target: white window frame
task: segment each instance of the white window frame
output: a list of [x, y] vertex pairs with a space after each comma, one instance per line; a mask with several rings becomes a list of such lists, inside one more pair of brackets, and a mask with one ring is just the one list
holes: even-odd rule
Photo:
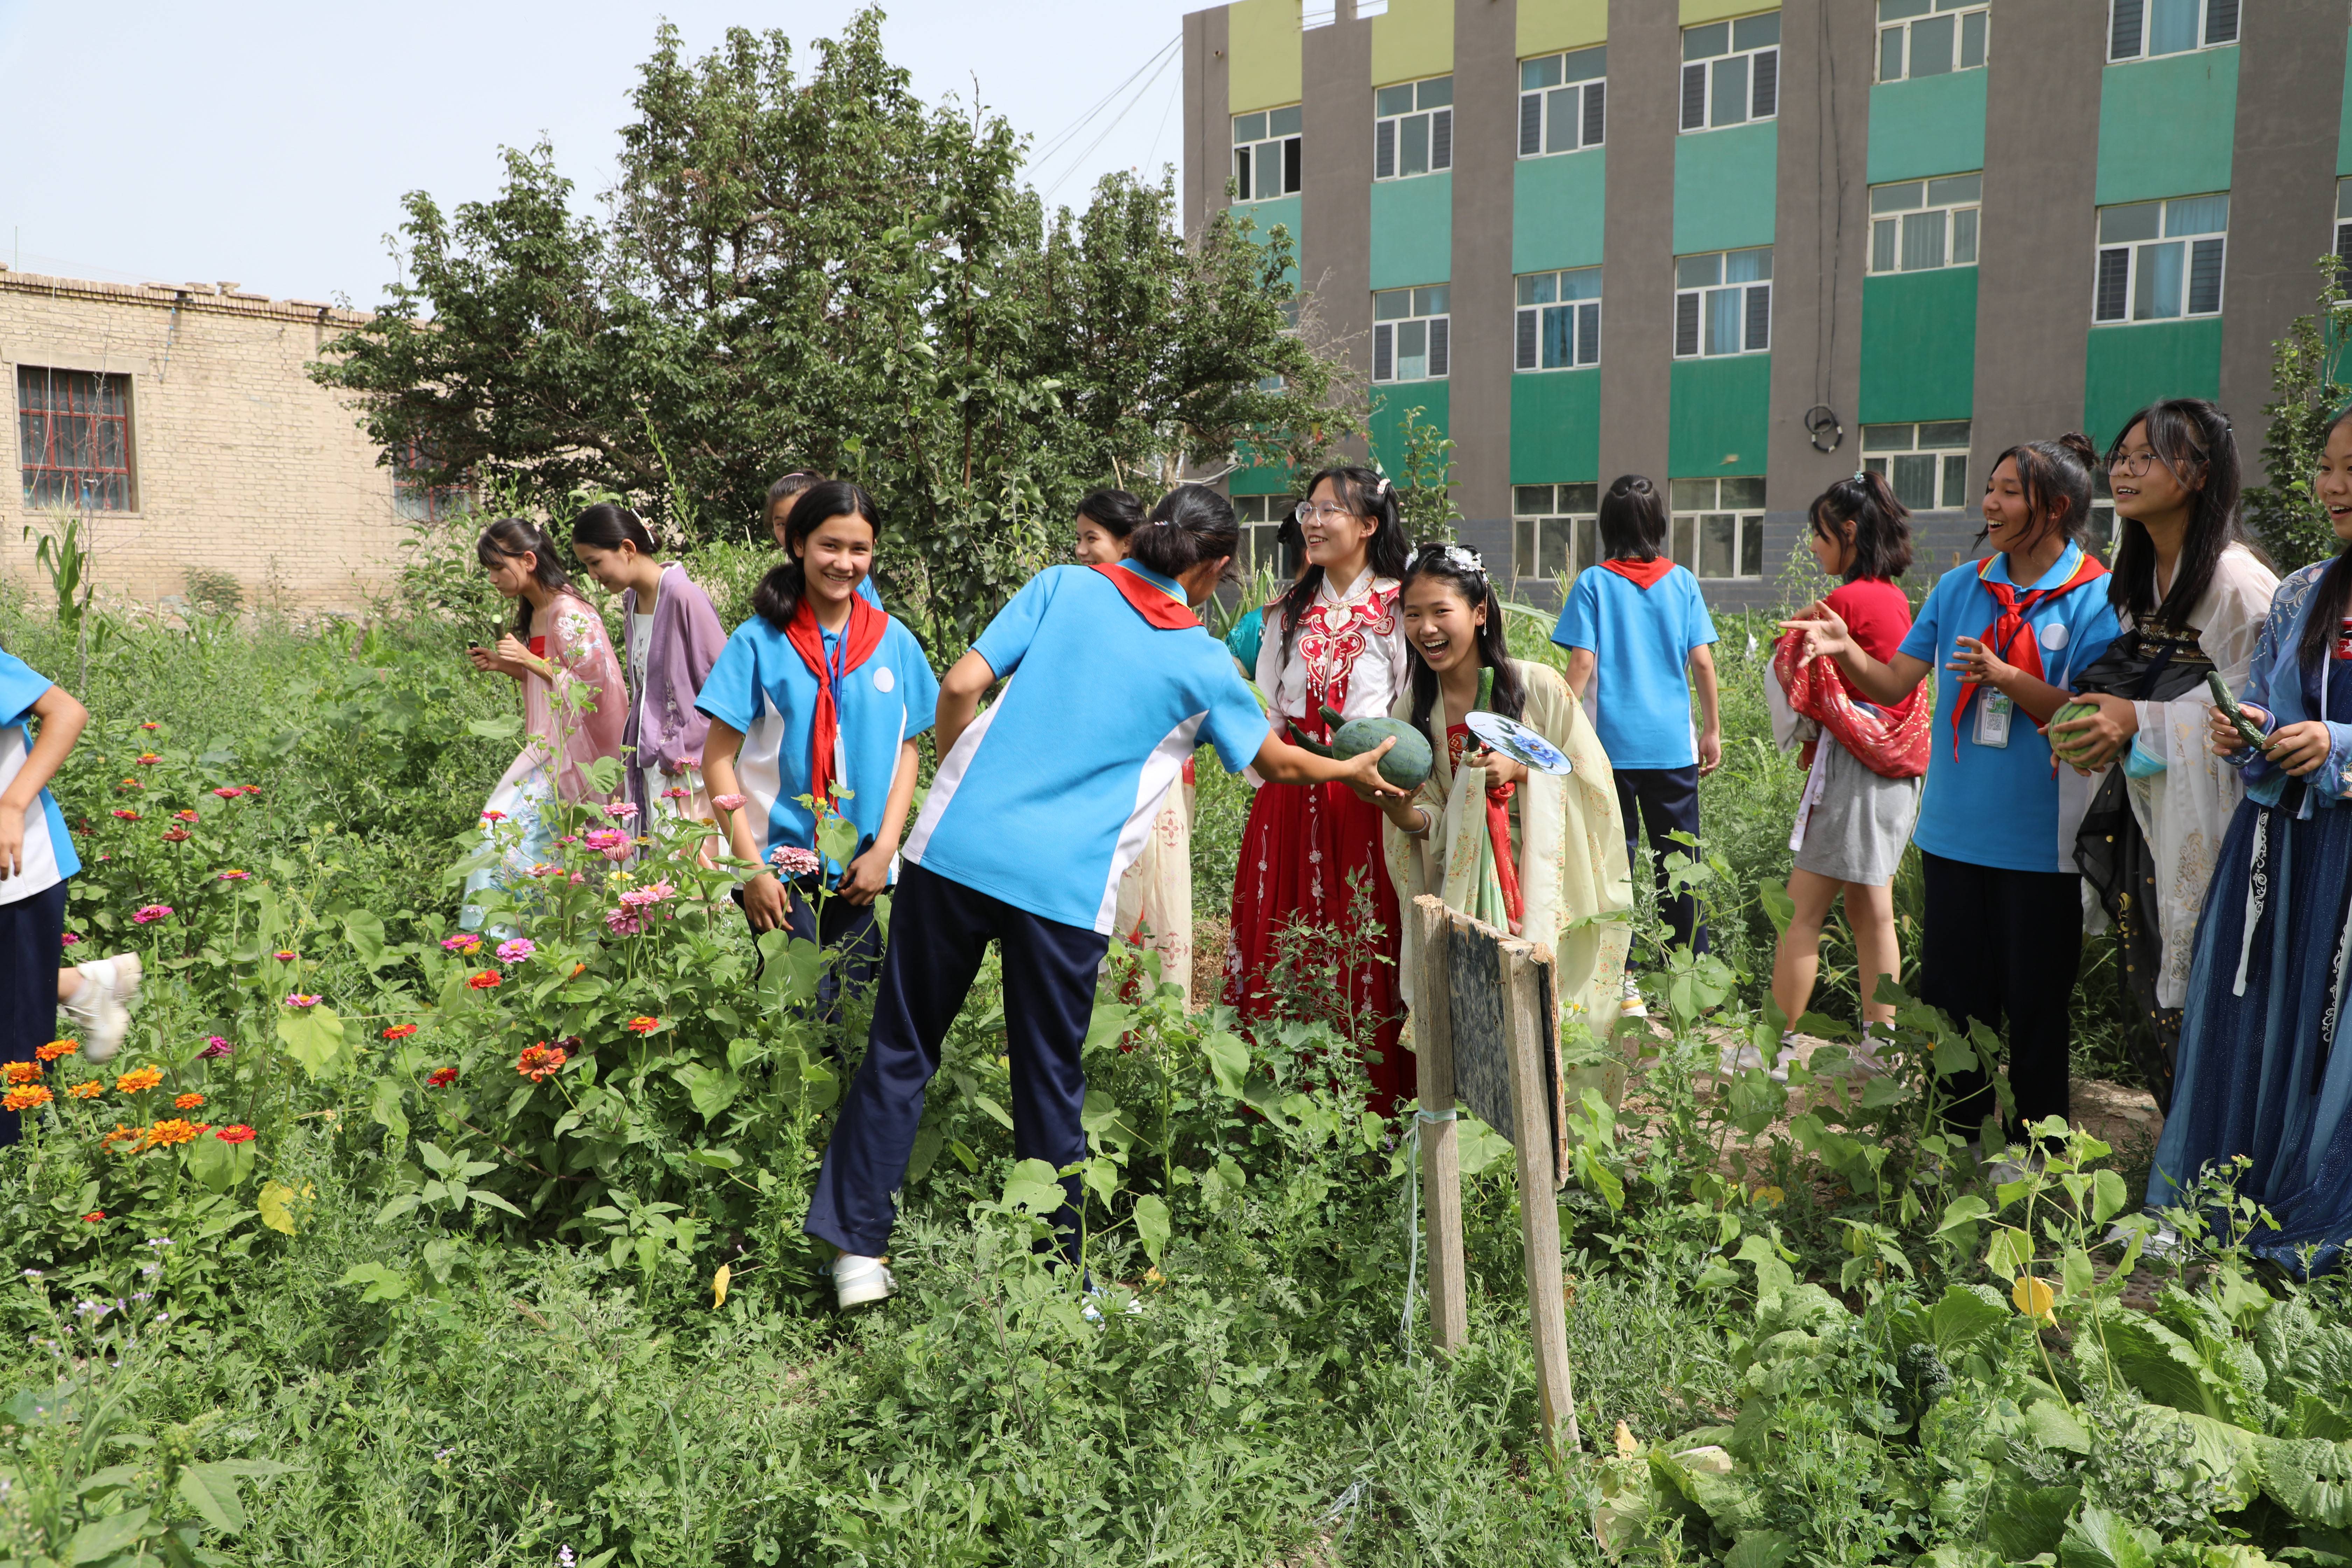
[[[1704, 581], [1761, 580], [1764, 532], [1765, 479], [1761, 475], [1724, 478], [1670, 479], [1669, 556]], [[1711, 545], [1720, 539], [1727, 544], [1729, 573], [1706, 571]]]
[[[1274, 199], [1298, 193], [1303, 180], [1303, 105], [1294, 104], [1233, 116], [1234, 158], [1231, 174], [1236, 186], [1235, 204]], [[1269, 192], [1254, 191], [1253, 185], [1267, 157], [1279, 158], [1281, 172], [1274, 183], [1277, 188]], [[1245, 133], [1245, 121], [1262, 121], [1257, 134]]]
[[[1373, 382], [1378, 383], [1446, 379], [1450, 373], [1450, 284], [1438, 284], [1374, 291]], [[1419, 374], [1401, 374], [1405, 359], [1418, 356], [1423, 367]], [[1417, 338], [1422, 346], [1419, 356], [1411, 355], [1408, 346]], [[1381, 311], [1401, 305], [1404, 308], [1386, 317]]]
[[[2094, 325], [2105, 326], [2220, 316], [2226, 303], [2228, 192], [2102, 207], [2097, 212], [2097, 259], [2095, 270]], [[2177, 250], [2179, 256], [2169, 279], [2160, 251]], [[2221, 202], [2221, 227], [2208, 227], [2214, 201]], [[2170, 290], [2168, 299], [2157, 298], [2158, 290]], [[2150, 226], [2155, 233], [2137, 232]]]
[[1282, 560], [1279, 534], [1283, 523], [1290, 518], [1300, 498], [1286, 495], [1236, 496], [1231, 498], [1241, 533], [1241, 559], [1236, 565], [1246, 575], [1265, 566], [1279, 583], [1290, 581], [1289, 564]]
[[[1454, 78], [1449, 74], [1375, 88], [1374, 181], [1382, 182], [1416, 177], [1453, 168]], [[1405, 167], [1412, 159], [1417, 141], [1420, 168]]]
[[[1679, 130], [1689, 133], [1771, 120], [1777, 118], [1780, 13], [1777, 10], [1684, 28]], [[1736, 118], [1717, 99], [1727, 95], [1739, 100]], [[1735, 74], [1739, 86], [1722, 79]]]
[[1979, 258], [1982, 174], [1979, 172], [1875, 185], [1870, 188], [1871, 226], [1868, 272], [1878, 275], [1976, 265]]
[[2345, 176], [2337, 181], [2334, 250], [2338, 258], [2342, 275], [2352, 279], [2352, 176]]
[[1591, 482], [1513, 486], [1513, 573], [1516, 577], [1550, 580], [1563, 572], [1572, 577], [1601, 562], [1597, 519], [1599, 484]]
[[[1594, 367], [1601, 363], [1601, 298], [1600, 266], [1519, 275], [1515, 279], [1514, 371], [1533, 373]], [[1544, 363], [1554, 331], [1566, 332], [1567, 358], [1559, 363]]]
[[[2232, 46], [2240, 39], [2242, 0], [2109, 0], [2107, 60], [2109, 64], [2159, 58]], [[2194, 10], [2198, 42], [2185, 47], [2167, 49], [2161, 55], [2153, 53], [2155, 24], [2160, 12], [2174, 13]]]
[[1606, 45], [1520, 60], [1518, 157], [1528, 158], [1580, 151], [1606, 144]]
[[[1700, 253], [1675, 258], [1675, 358], [1708, 358], [1770, 352], [1771, 249], [1770, 246], [1722, 252]], [[1739, 324], [1739, 346], [1719, 346], [1724, 295], [1738, 295], [1737, 318]], [[1706, 281], [1708, 261], [1715, 262], [1712, 282]]]
[[1969, 483], [1971, 422], [1965, 420], [1864, 426], [1862, 431], [1863, 468], [1884, 476], [1905, 505], [1913, 511], [1964, 510], [1972, 502]]
[[[1884, 83], [1985, 68], [1989, 45], [1989, 0], [1878, 0], [1879, 24], [1876, 80]], [[1918, 69], [1923, 51], [1931, 68]]]

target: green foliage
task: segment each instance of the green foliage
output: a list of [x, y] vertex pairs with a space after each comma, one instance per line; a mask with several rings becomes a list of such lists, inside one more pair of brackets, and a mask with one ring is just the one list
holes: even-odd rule
[[2335, 554], [2341, 545], [2311, 488], [2328, 427], [2352, 395], [2338, 374], [2342, 353], [2340, 313], [2346, 299], [2341, 266], [2332, 254], [2315, 262], [2322, 279], [2313, 314], [2295, 318], [2285, 337], [2273, 342], [2273, 400], [2263, 408], [2267, 426], [2261, 458], [2269, 481], [2243, 491], [2244, 516], [2282, 574]]

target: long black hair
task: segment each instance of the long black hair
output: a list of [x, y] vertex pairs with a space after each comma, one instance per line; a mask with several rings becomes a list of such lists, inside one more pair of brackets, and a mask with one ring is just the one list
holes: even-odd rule
[[1231, 500], [1205, 485], [1183, 482], [1166, 492], [1128, 537], [1128, 560], [1169, 578], [1177, 578], [1204, 562], [1234, 556], [1240, 533]]
[[1652, 479], [1638, 474], [1625, 474], [1612, 481], [1599, 503], [1597, 521], [1604, 559], [1650, 562], [1666, 550], [1668, 535], [1667, 513], [1664, 499]]
[[[1339, 466], [1317, 472], [1306, 487], [1307, 504], [1311, 504], [1315, 489], [1328, 479], [1332, 485], [1335, 500], [1355, 516], [1371, 518], [1377, 525], [1367, 544], [1368, 562], [1374, 576], [1402, 579], [1410, 563], [1410, 545], [1403, 530], [1394, 485], [1383, 475], [1363, 467]], [[1286, 660], [1294, 647], [1297, 627], [1323, 584], [1325, 574], [1321, 565], [1311, 565], [1276, 601], [1283, 618], [1283, 654]]]
[[659, 553], [660, 545], [638, 515], [627, 508], [611, 503], [598, 503], [584, 510], [571, 524], [572, 540], [575, 551], [583, 546], [607, 552], [617, 552], [625, 542], [642, 554], [651, 556]]
[[2238, 505], [2242, 482], [2241, 465], [2230, 421], [2217, 405], [2201, 398], [2173, 398], [2157, 402], [2126, 418], [2105, 458], [2112, 470], [2134, 428], [2144, 424], [2153, 454], [2183, 487], [2194, 492], [2195, 501], [2171, 584], [2159, 607], [2155, 595], [2156, 551], [2145, 526], [2117, 510], [2118, 535], [2109, 594], [2113, 605], [2144, 626], [2154, 615], [2180, 626], [2207, 590], [2221, 556], [2231, 544], [2245, 542]]
[[1089, 492], [1080, 500], [1076, 509], [1078, 515], [1094, 522], [1114, 537], [1125, 541], [1145, 521], [1145, 511], [1139, 498], [1123, 489], [1098, 489]]
[[[524, 518], [509, 517], [492, 521], [478, 537], [477, 548], [478, 561], [486, 567], [494, 567], [503, 560], [518, 560], [528, 553], [535, 558], [532, 577], [551, 593], [572, 592], [570, 580], [557, 558], [553, 545], [546, 532]], [[519, 599], [515, 635], [527, 641], [534, 607], [527, 598]]]
[[801, 550], [810, 533], [835, 516], [857, 515], [872, 526], [878, 544], [881, 527], [877, 507], [869, 495], [856, 484], [845, 480], [822, 480], [807, 488], [794, 502], [786, 521], [786, 560], [770, 571], [756, 587], [752, 602], [754, 611], [779, 631], [789, 629], [805, 595], [805, 572]]
[[[2085, 435], [2072, 431], [2053, 441], [2037, 441], [2015, 445], [1996, 456], [1987, 471], [1989, 477], [2003, 461], [2013, 459], [2031, 515], [2041, 520], [2026, 544], [2041, 538], [2048, 526], [2053, 524], [2065, 542], [2078, 542], [2089, 519], [2096, 453]], [[1979, 545], [1989, 537], [1989, 526], [1975, 537]]]
[[[1524, 716], [1527, 693], [1507, 650], [1504, 609], [1479, 556], [1461, 545], [1441, 542], [1422, 544], [1404, 574], [1400, 603], [1415, 583], [1426, 579], [1446, 582], [1474, 612], [1484, 608], [1484, 622], [1477, 627], [1476, 647], [1481, 665], [1494, 672], [1488, 705], [1493, 712], [1517, 721]], [[1412, 722], [1435, 747], [1443, 742], [1430, 729], [1430, 719], [1439, 689], [1439, 676], [1417, 652], [1411, 665]]]
[[1808, 517], [1814, 534], [1832, 544], [1844, 543], [1843, 525], [1852, 522], [1853, 554], [1843, 578], [1847, 584], [1874, 578], [1891, 582], [1901, 577], [1914, 561], [1908, 510], [1899, 501], [1884, 476], [1866, 470], [1834, 483], [1814, 500]]
[[[2310, 595], [2305, 627], [2298, 647], [2299, 663], [2306, 672], [2323, 671], [2347, 616], [2352, 616], [2352, 542], [2348, 542], [2331, 561]], [[2338, 412], [2322, 437], [2323, 445], [2352, 419], [2352, 405]]]

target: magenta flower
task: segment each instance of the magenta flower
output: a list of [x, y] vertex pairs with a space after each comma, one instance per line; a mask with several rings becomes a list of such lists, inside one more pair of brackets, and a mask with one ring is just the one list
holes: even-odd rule
[[486, 823], [493, 824], [505, 818], [507, 814], [501, 811], [487, 809], [481, 813], [481, 819]]
[[240, 882], [250, 879], [251, 873], [244, 869], [229, 868], [217, 873], [217, 879], [226, 882]]
[[231, 1055], [235, 1047], [227, 1038], [215, 1035], [208, 1037], [206, 1045], [198, 1054], [199, 1058], [219, 1058]]
[[140, 908], [132, 915], [133, 923], [142, 926], [167, 919], [174, 912], [171, 907], [159, 904], [150, 904]]
[[471, 933], [463, 933], [443, 940], [441, 944], [446, 952], [456, 953], [471, 953], [480, 947], [480, 938]]
[[745, 795], [730, 793], [712, 796], [712, 805], [719, 809], [731, 812], [745, 805]]
[[653, 905], [667, 901], [677, 894], [675, 888], [665, 880], [653, 883], [644, 888], [631, 889], [620, 894], [620, 901], [623, 905], [641, 910]]
[[593, 829], [584, 836], [588, 847], [611, 861], [618, 861], [625, 858], [632, 853], [633, 846], [630, 836], [621, 830], [613, 828]]
[[769, 859], [784, 876], [794, 877], [815, 874], [823, 868], [822, 858], [812, 848], [792, 846], [781, 846], [770, 853]]
[[289, 1007], [299, 1009], [308, 1009], [316, 1005], [322, 999], [319, 994], [295, 993], [288, 995], [284, 1000], [284, 1005]]
[[604, 922], [609, 931], [616, 935], [632, 936], [639, 934], [642, 929], [641, 911], [635, 907], [622, 907], [608, 911], [604, 917]]
[[495, 951], [495, 955], [501, 963], [518, 963], [529, 959], [536, 951], [535, 943], [529, 939], [516, 938], [500, 943]]
[[68, 932], [62, 935], [62, 945], [68, 946], [79, 944], [82, 940], [78, 934]]

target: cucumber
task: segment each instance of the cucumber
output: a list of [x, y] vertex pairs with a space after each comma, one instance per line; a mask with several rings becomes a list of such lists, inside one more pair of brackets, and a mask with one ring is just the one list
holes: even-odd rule
[[2209, 689], [2216, 706], [2231, 722], [2246, 745], [2259, 752], [2267, 739], [2260, 728], [2243, 713], [2219, 670], [2211, 670], [2207, 677]]
[[1333, 732], [1330, 743], [1316, 741], [1291, 726], [1293, 742], [1318, 755], [1345, 762], [1379, 747], [1381, 742], [1393, 737], [1397, 743], [1378, 762], [1379, 772], [1391, 785], [1408, 792], [1416, 789], [1430, 777], [1434, 763], [1427, 738], [1407, 721], [1383, 717], [1347, 721], [1327, 706], [1320, 712]]
[[[2087, 716], [2094, 716], [2099, 711], [2095, 704], [2076, 701], [2065, 703], [2053, 716], [2049, 726], [2049, 739], [2052, 749], [2061, 761], [2074, 763], [2091, 751], [2095, 743], [2085, 732], [2062, 737], [2055, 733], [2058, 726], [2073, 720]], [[2063, 742], [2074, 742], [2071, 749]]]

